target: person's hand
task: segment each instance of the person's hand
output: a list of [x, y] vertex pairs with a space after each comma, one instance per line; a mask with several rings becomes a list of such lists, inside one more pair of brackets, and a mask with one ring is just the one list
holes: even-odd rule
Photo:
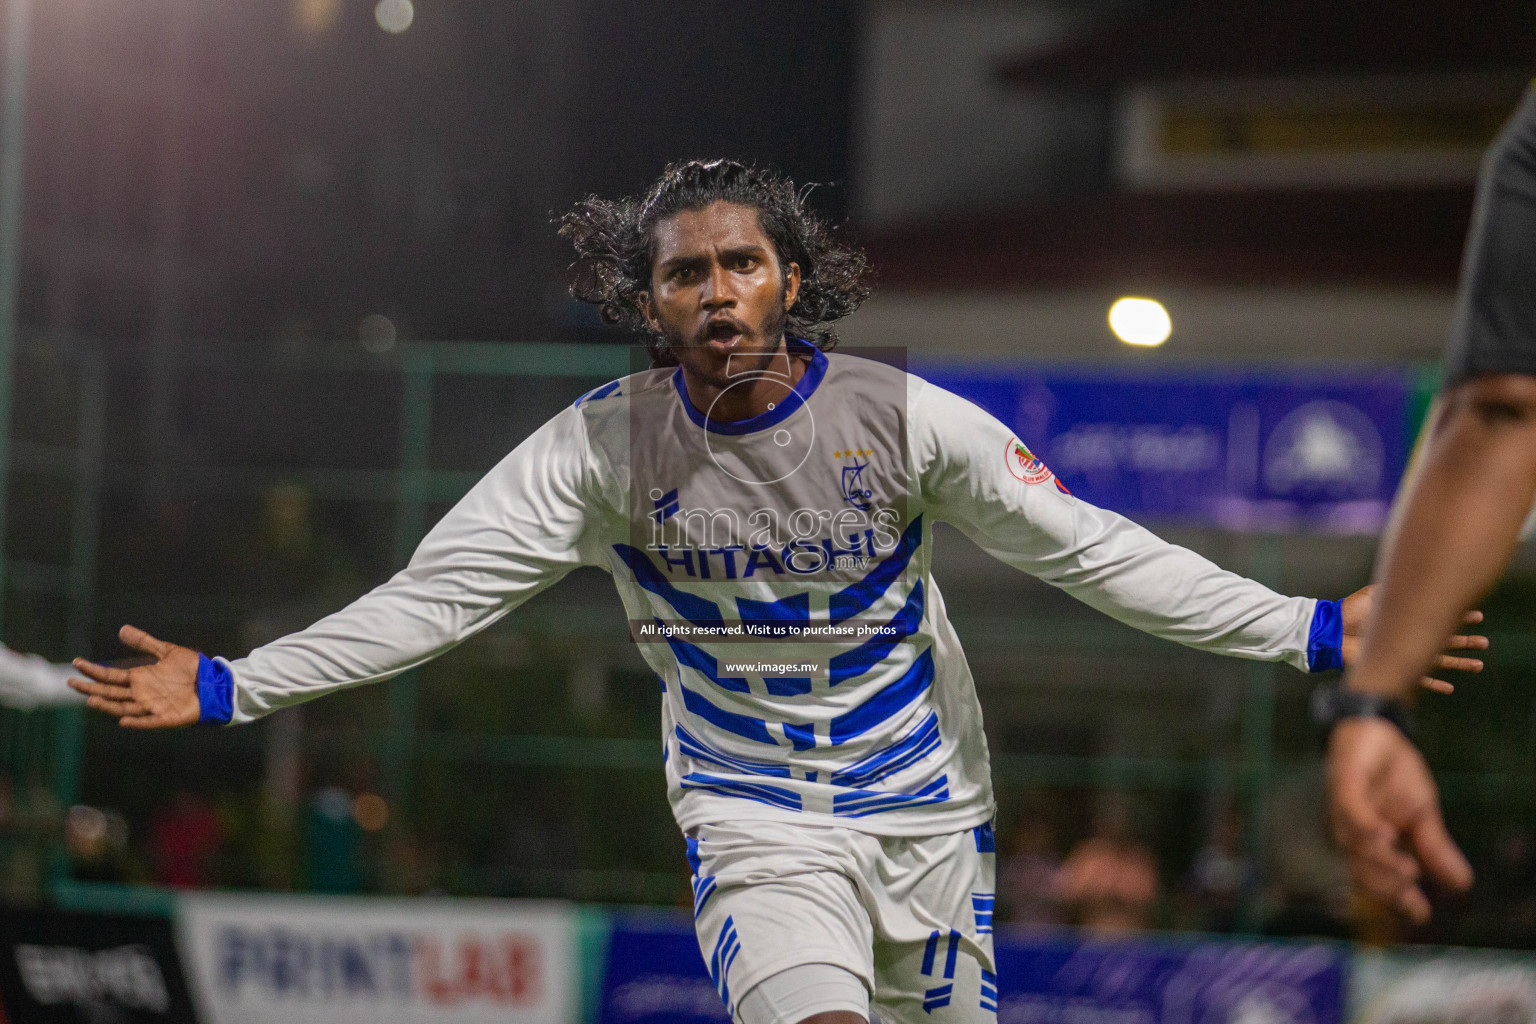
[[121, 726], [140, 729], [172, 728], [196, 723], [201, 715], [197, 687], [199, 656], [196, 651], [159, 640], [133, 626], [124, 625], [118, 634], [124, 644], [153, 658], [151, 663], [129, 669], [106, 666], [75, 658], [73, 666], [89, 679], [71, 678], [68, 685], [87, 696], [88, 707], [116, 717]]
[[1356, 883], [1421, 925], [1429, 920], [1431, 907], [1420, 883], [1422, 875], [1457, 891], [1469, 888], [1473, 879], [1472, 869], [1446, 830], [1440, 809], [1437, 789], [1421, 753], [1393, 724], [1381, 719], [1355, 716], [1336, 723], [1329, 739], [1327, 769], [1330, 812], [1335, 838], [1344, 853]]
[[[1354, 665], [1358, 659], [1366, 625], [1372, 608], [1374, 585], [1367, 585], [1343, 600], [1340, 608], [1343, 627], [1343, 659], [1346, 666]], [[1459, 656], [1443, 653], [1437, 657], [1433, 667], [1435, 671], [1481, 672], [1485, 665], [1480, 658]], [[1446, 651], [1486, 650], [1489, 646], [1488, 637], [1479, 634], [1450, 636], [1446, 644]], [[1420, 687], [1445, 694], [1453, 693], [1455, 688], [1451, 683], [1441, 679], [1425, 676], [1420, 679]], [[1470, 625], [1481, 623], [1484, 617], [1482, 611], [1470, 611], [1464, 618], [1464, 623]]]

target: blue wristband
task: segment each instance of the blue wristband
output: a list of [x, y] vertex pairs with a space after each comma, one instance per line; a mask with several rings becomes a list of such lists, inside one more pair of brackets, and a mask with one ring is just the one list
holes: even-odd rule
[[197, 692], [200, 708], [199, 723], [226, 724], [232, 719], [234, 679], [227, 662], [220, 658], [211, 659], [205, 655], [200, 654], [197, 681]]
[[1343, 628], [1341, 602], [1319, 599], [1310, 627], [1308, 646], [1308, 662], [1310, 671], [1314, 673], [1344, 668], [1342, 649], [1343, 641]]

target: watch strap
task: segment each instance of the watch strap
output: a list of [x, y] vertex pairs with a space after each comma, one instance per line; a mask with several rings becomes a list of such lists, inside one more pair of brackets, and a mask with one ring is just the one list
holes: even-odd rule
[[1322, 732], [1325, 739], [1337, 723], [1346, 718], [1367, 717], [1384, 719], [1395, 726], [1412, 742], [1415, 732], [1412, 714], [1407, 704], [1401, 700], [1380, 695], [1348, 690], [1338, 684], [1319, 686], [1313, 693], [1310, 705], [1311, 716], [1314, 723]]

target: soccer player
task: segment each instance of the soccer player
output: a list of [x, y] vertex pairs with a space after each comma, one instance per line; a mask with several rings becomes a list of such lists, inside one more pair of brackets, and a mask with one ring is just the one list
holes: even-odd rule
[[1420, 884], [1421, 872], [1456, 890], [1470, 886], [1473, 873], [1443, 825], [1436, 787], [1418, 750], [1392, 720], [1403, 721], [1401, 703], [1467, 609], [1491, 587], [1509, 558], [1536, 493], [1536, 92], [1534, 85], [1483, 161], [1447, 361], [1444, 399], [1384, 540], [1376, 575], [1378, 606], [1335, 708], [1328, 759], [1334, 830], [1358, 883], [1421, 923], [1430, 917], [1430, 905]]
[[1069, 494], [1019, 438], [980, 408], [881, 361], [833, 353], [831, 325], [868, 296], [864, 256], [835, 242], [788, 179], [732, 161], [674, 164], [641, 200], [583, 201], [562, 222], [578, 253], [575, 295], [647, 333], [653, 367], [592, 390], [521, 443], [428, 534], [403, 572], [344, 610], [230, 663], [123, 628], [122, 639], [158, 662], [124, 672], [77, 661], [91, 705], [135, 728], [246, 721], [333, 690], [382, 680], [442, 653], [583, 564], [611, 572], [641, 649], [663, 688], [663, 751], [672, 810], [687, 840], [700, 948], [725, 1004], [738, 1021], [853, 1024], [877, 1010], [886, 1022], [994, 1020], [998, 1003], [993, 953], [994, 809], [980, 709], [971, 675], [929, 567], [934, 522], [952, 522], [991, 553], [1135, 627], [1202, 649], [1316, 670], [1334, 667], [1370, 604], [1365, 591], [1340, 602], [1281, 596]]

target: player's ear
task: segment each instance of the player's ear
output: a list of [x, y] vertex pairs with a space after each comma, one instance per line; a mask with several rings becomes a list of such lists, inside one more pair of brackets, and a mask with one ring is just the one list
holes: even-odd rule
[[786, 311], [793, 308], [798, 297], [802, 281], [802, 274], [798, 263], [790, 261], [785, 268], [785, 291], [784, 304]]
[[636, 294], [636, 301], [642, 315], [650, 328], [654, 331], [660, 332], [660, 325], [656, 316], [651, 296], [648, 291], [641, 291]]

